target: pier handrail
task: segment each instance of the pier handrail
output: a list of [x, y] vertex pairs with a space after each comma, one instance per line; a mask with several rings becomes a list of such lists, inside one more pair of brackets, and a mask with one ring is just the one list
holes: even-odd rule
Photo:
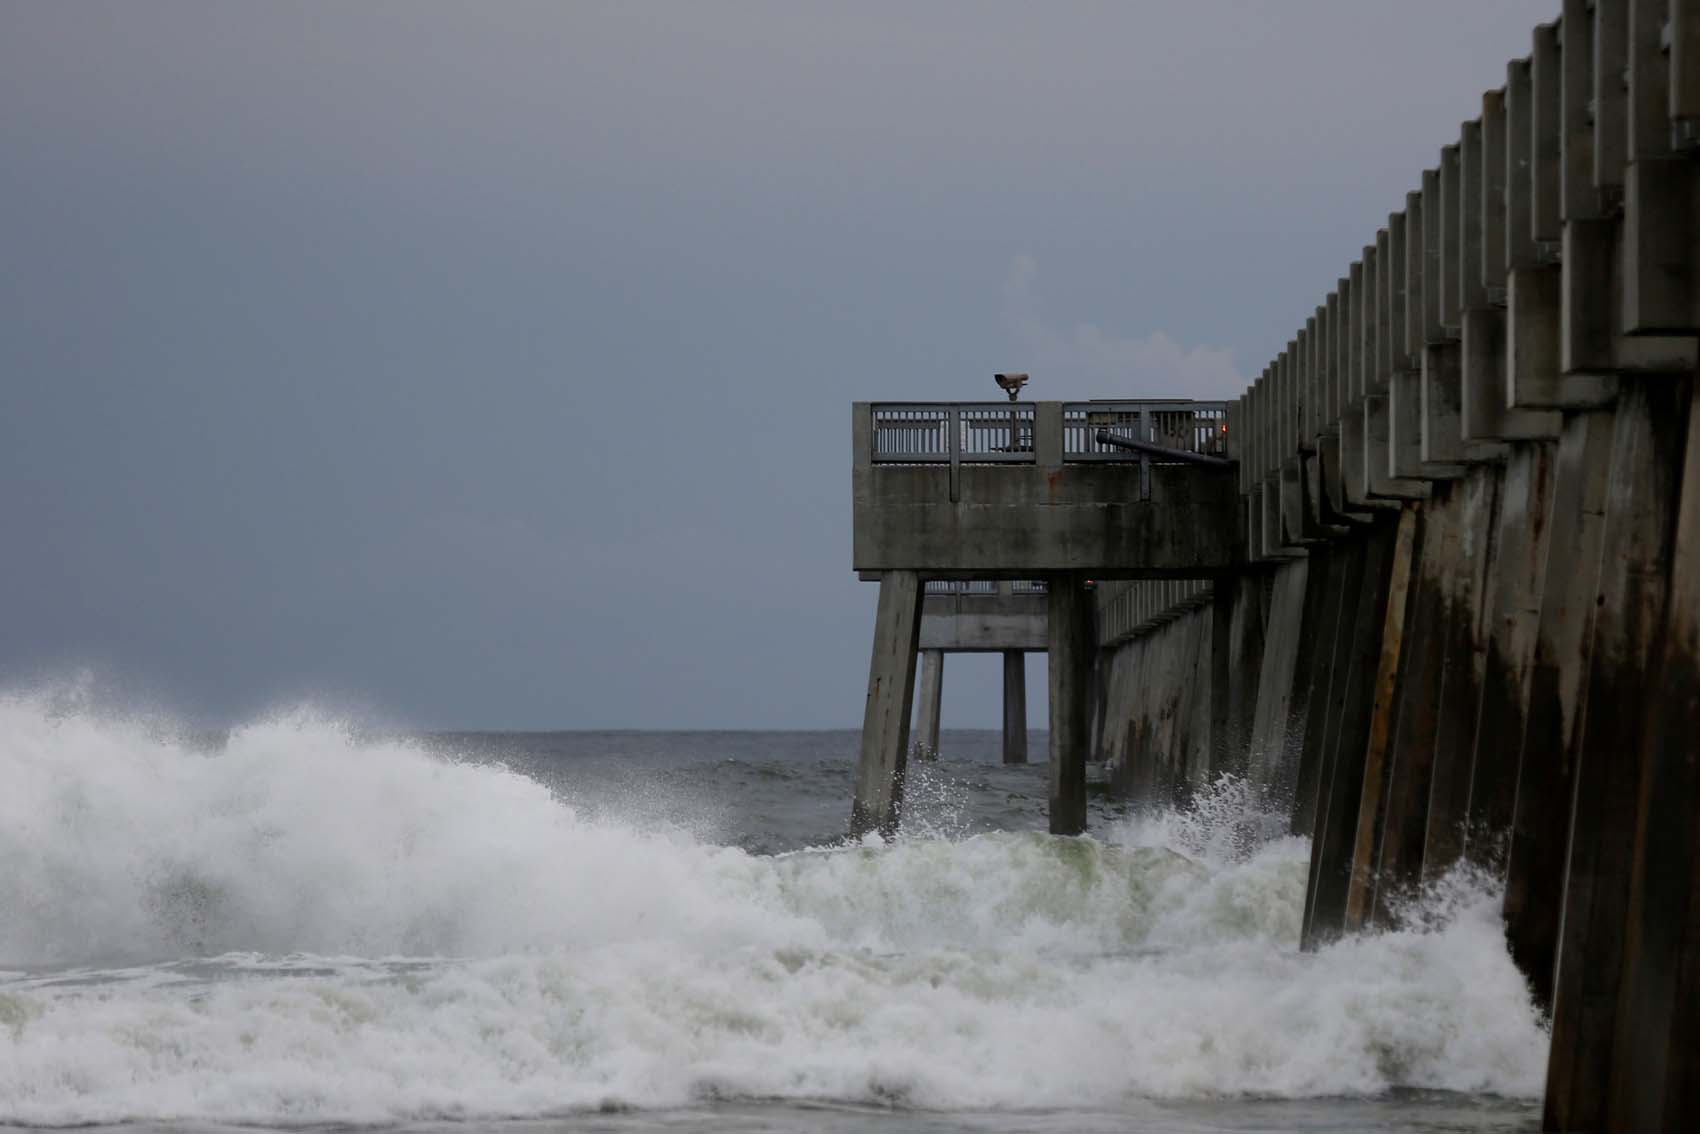
[[[927, 596], [943, 595], [994, 596], [1000, 593], [1001, 583], [996, 580], [935, 579], [924, 582], [924, 591]], [[1045, 580], [1013, 580], [1007, 584], [1007, 594], [1015, 596], [1032, 596], [1046, 594], [1048, 589]]]
[[1161, 460], [1168, 453], [1182, 453], [1225, 458], [1228, 402], [1180, 400], [1099, 400], [1063, 404], [1064, 454], [1065, 461], [1137, 461], [1143, 455]]
[[886, 402], [872, 404], [871, 461], [884, 464], [960, 463], [1034, 463], [1035, 406], [1030, 402], [972, 402], [964, 403]]
[[1094, 435], [1095, 443], [1172, 461], [1199, 464], [1211, 467], [1229, 467], [1234, 463], [1227, 458], [1214, 456], [1183, 449], [1179, 449], [1116, 435], [1109, 429], [1100, 427]]
[[1171, 453], [1227, 458], [1227, 402], [1178, 399], [1108, 399], [1079, 402], [1047, 403], [1048, 414], [1038, 412], [1039, 402], [870, 402], [867, 460], [875, 464], [1033, 464], [1043, 452], [1065, 462], [1161, 462]]

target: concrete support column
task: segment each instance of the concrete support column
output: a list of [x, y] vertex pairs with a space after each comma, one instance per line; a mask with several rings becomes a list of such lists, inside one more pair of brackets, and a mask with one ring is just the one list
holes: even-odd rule
[[[1320, 547], [1312, 550], [1307, 560], [1282, 564], [1274, 573], [1259, 674], [1251, 682], [1254, 706], [1248, 761], [1242, 766], [1264, 789], [1272, 802], [1292, 811], [1301, 798], [1301, 784], [1307, 781], [1306, 750], [1310, 730], [1320, 726], [1321, 717], [1312, 717], [1312, 693], [1318, 671], [1317, 627], [1334, 597], [1328, 591], [1328, 552]], [[1307, 779], [1314, 792], [1314, 774]], [[1325, 651], [1324, 681], [1328, 656]]]
[[1259, 691], [1258, 687], [1265, 644], [1266, 606], [1266, 576], [1250, 572], [1216, 582], [1212, 620], [1214, 663], [1220, 670], [1213, 680], [1212, 724], [1213, 774], [1229, 773], [1242, 776], [1246, 773]]
[[1500, 473], [1498, 466], [1477, 466], [1455, 489], [1457, 539], [1452, 551], [1453, 569], [1447, 573], [1438, 613], [1442, 663], [1421, 872], [1423, 881], [1436, 879], [1453, 866], [1462, 855], [1472, 786], [1475, 731], [1486, 668], [1484, 618], [1486, 582], [1496, 550]]
[[1086, 825], [1085, 768], [1090, 740], [1089, 691], [1093, 650], [1090, 600], [1081, 578], [1060, 574], [1049, 581], [1049, 633], [1048, 637], [1050, 749], [1049, 824], [1051, 833], [1072, 835], [1084, 832]]
[[1094, 651], [1090, 695], [1089, 758], [1094, 761], [1105, 760], [1104, 733], [1104, 723], [1107, 710], [1110, 663], [1109, 654], [1101, 648]]
[[881, 578], [868, 686], [851, 819], [851, 835], [858, 837], [875, 830], [888, 837], [895, 833], [900, 816], [924, 586], [915, 571], [888, 571]]
[[1692, 1007], [1700, 996], [1700, 918], [1700, 828], [1693, 821], [1700, 808], [1700, 761], [1696, 760], [1695, 722], [1700, 720], [1700, 471], [1700, 395], [1692, 398], [1672, 560], [1671, 581], [1663, 649], [1654, 671], [1659, 677], [1650, 689], [1637, 818], [1640, 831], [1625, 939], [1626, 959], [1618, 1053], [1614, 1062], [1613, 1125], [1626, 1129], [1694, 1129], [1700, 1125], [1700, 1024]]
[[1612, 467], [1606, 502], [1606, 527], [1575, 786], [1554, 992], [1552, 1042], [1547, 1081], [1545, 1123], [1548, 1129], [1579, 1130], [1608, 1128], [1606, 1105], [1616, 1043], [1635, 859], [1644, 837], [1639, 821], [1646, 693], [1668, 677], [1652, 670], [1664, 621], [1690, 397], [1689, 379], [1626, 379], [1616, 411]]
[[1026, 764], [1028, 759], [1025, 653], [1019, 651], [1004, 651], [1003, 656], [1003, 712], [1002, 751], [1004, 764]]
[[1346, 593], [1349, 579], [1357, 576], [1359, 540], [1331, 549], [1322, 561], [1312, 563], [1311, 570], [1321, 584], [1314, 616], [1306, 622], [1303, 632], [1311, 641], [1312, 658], [1306, 694], [1306, 727], [1303, 736], [1297, 782], [1291, 815], [1291, 833], [1303, 837], [1312, 836], [1318, 803], [1318, 784], [1333, 718], [1330, 712], [1336, 640], [1343, 606], [1351, 598]]
[[1610, 413], [1570, 414], [1558, 442], [1546, 571], [1529, 678], [1528, 710], [1524, 723], [1503, 910], [1509, 947], [1541, 1008], [1550, 1009], [1576, 759], [1579, 744], [1605, 527], [1605, 497], [1612, 457], [1613, 427]]
[[1345, 927], [1360, 930], [1370, 918], [1375, 891], [1375, 871], [1387, 808], [1388, 755], [1397, 711], [1397, 682], [1405, 657], [1405, 634], [1412, 590], [1411, 583], [1420, 540], [1420, 510], [1411, 504], [1401, 514], [1389, 570], [1379, 654], [1372, 694], [1373, 698], [1368, 726], [1349, 882], [1345, 902]]
[[942, 701], [942, 669], [944, 658], [943, 650], [922, 650], [921, 667], [921, 682], [914, 752], [921, 759], [935, 759], [939, 754], [940, 720]]
[[1444, 663], [1444, 637], [1441, 631], [1441, 612], [1455, 566], [1458, 538], [1456, 484], [1442, 484], [1422, 517], [1420, 547], [1411, 584], [1410, 607], [1391, 743], [1388, 751], [1384, 809], [1377, 849], [1375, 885], [1369, 912], [1371, 922], [1390, 923], [1393, 900], [1411, 890], [1420, 879], [1437, 728], [1441, 710], [1441, 676]]
[[1497, 874], [1503, 874], [1517, 788], [1518, 763], [1526, 722], [1529, 677], [1547, 562], [1547, 538], [1552, 526], [1553, 446], [1535, 443], [1514, 445], [1502, 488], [1491, 584], [1488, 595], [1485, 668], [1478, 715], [1465, 851], [1471, 861]]
[[1361, 552], [1351, 557], [1336, 627], [1328, 705], [1327, 734], [1318, 771], [1310, 872], [1302, 945], [1309, 950], [1338, 937], [1344, 929], [1348, 887], [1355, 847], [1372, 708], [1379, 671], [1390, 576], [1396, 543], [1410, 544], [1399, 537], [1402, 521], [1378, 523], [1360, 543]]

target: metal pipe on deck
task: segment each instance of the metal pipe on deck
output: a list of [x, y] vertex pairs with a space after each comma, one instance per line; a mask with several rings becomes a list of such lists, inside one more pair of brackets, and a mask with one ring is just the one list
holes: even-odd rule
[[1193, 464], [1222, 468], [1231, 467], [1236, 463], [1229, 459], [1169, 447], [1115, 435], [1107, 428], [1101, 428], [1096, 432], [1095, 441], [1100, 444]]

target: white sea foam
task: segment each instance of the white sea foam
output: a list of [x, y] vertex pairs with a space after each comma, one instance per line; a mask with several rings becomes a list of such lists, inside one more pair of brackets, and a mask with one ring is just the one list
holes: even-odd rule
[[0, 966], [18, 971], [0, 979], [0, 1122], [71, 1123], [135, 1118], [288, 1122], [539, 1115], [609, 1104], [655, 1107], [725, 1096], [833, 1099], [975, 1108], [1110, 1105], [1128, 1097], [1372, 1094], [1399, 1085], [1531, 1095], [1539, 1090], [1546, 1039], [1502, 943], [1493, 896], [1477, 881], [1460, 881], [1419, 930], [1353, 939], [1309, 956], [1296, 951], [1307, 851], [1297, 839], [1245, 840], [1248, 821], [1225, 787], [1191, 815], [1131, 823], [1090, 841], [1010, 834], [761, 856], [580, 816], [523, 775], [440, 759], [404, 742], [360, 742], [339, 724], [300, 712], [239, 729], [218, 752], [202, 752], [161, 730], [26, 695], [0, 698]]

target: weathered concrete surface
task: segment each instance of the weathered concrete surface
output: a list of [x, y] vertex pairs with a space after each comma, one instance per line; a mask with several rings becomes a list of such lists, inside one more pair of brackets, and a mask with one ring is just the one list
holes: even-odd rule
[[1500, 471], [1496, 466], [1478, 466], [1461, 481], [1453, 569], [1447, 575], [1439, 615], [1443, 659], [1422, 868], [1424, 881], [1437, 878], [1456, 863], [1462, 853], [1473, 770], [1474, 734], [1485, 669], [1484, 598], [1485, 582], [1495, 550]]
[[1420, 508], [1408, 505], [1400, 516], [1389, 567], [1383, 621], [1370, 712], [1344, 916], [1346, 929], [1360, 929], [1367, 922], [1373, 898], [1377, 852], [1386, 810], [1385, 784], [1388, 753], [1397, 709], [1397, 686], [1410, 601], [1412, 577], [1419, 544]]
[[1691, 381], [1626, 379], [1615, 412], [1613, 454], [1606, 506], [1606, 529], [1574, 798], [1555, 984], [1545, 1117], [1549, 1129], [1583, 1130], [1603, 1127], [1616, 1037], [1631, 879], [1640, 833], [1638, 809], [1646, 717], [1644, 695], [1654, 678], [1651, 667], [1664, 621], [1690, 397]]
[[1627, 1129], [1691, 1130], [1700, 1127], [1700, 1014], [1692, 1009], [1700, 1000], [1700, 823], [1700, 742], [1695, 735], [1700, 716], [1700, 388], [1698, 384], [1690, 405], [1663, 645], [1656, 661], [1642, 752], [1636, 822], [1639, 833], [1629, 899], [1620, 1018], [1612, 1076], [1611, 1123]]
[[1575, 769], [1579, 754], [1588, 657], [1592, 639], [1601, 556], [1604, 544], [1606, 495], [1612, 459], [1613, 425], [1610, 413], [1581, 413], [1568, 417], [1557, 447], [1548, 558], [1529, 676], [1528, 710], [1519, 761], [1518, 783], [1506, 874], [1504, 915], [1511, 954], [1528, 979], [1537, 1004], [1550, 1009]]
[[[1623, 936], [1623, 964], [1605, 1125], [1619, 1129], [1689, 1130], [1700, 1126], [1700, 1025], [1692, 1008], [1700, 999], [1700, 926], [1694, 901], [1700, 863], [1695, 818], [1700, 809], [1700, 577], [1700, 385], [1691, 375], [1675, 386], [1688, 388], [1686, 424], [1677, 419], [1654, 429], [1655, 440], [1681, 438], [1681, 467], [1669, 502], [1673, 508], [1662, 632], [1654, 650], [1639, 752], [1634, 754], [1639, 784], [1633, 821], [1635, 830]], [[1666, 114], [1679, 108], [1692, 113], [1700, 53], [1700, 5], [1632, 4], [1629, 19], [1629, 157], [1625, 189], [1623, 322], [1627, 331], [1692, 333], [1700, 329], [1700, 247], [1700, 177], [1691, 158], [1672, 156]], [[1684, 417], [1681, 394], [1676, 395], [1673, 416]]]
[[1463, 432], [1462, 388], [1464, 356], [1460, 342], [1430, 343], [1422, 352], [1421, 387], [1421, 458], [1424, 463], [1438, 467], [1498, 460], [1504, 458], [1505, 450], [1498, 442], [1466, 439]]
[[1487, 613], [1485, 666], [1475, 742], [1465, 849], [1471, 861], [1495, 874], [1503, 874], [1516, 800], [1519, 758], [1526, 726], [1528, 692], [1546, 572], [1554, 481], [1554, 453], [1551, 444], [1515, 444], [1504, 473]]
[[1269, 576], [1264, 572], [1250, 572], [1216, 584], [1211, 615], [1211, 691], [1211, 734], [1212, 770], [1216, 773], [1245, 774], [1255, 719], [1266, 634]]
[[1583, 372], [1567, 375], [1560, 366], [1560, 346], [1562, 270], [1556, 267], [1531, 267], [1512, 270], [1509, 280], [1509, 310], [1507, 332], [1507, 402], [1515, 410], [1563, 409], [1568, 410], [1593, 409], [1609, 406], [1616, 395], [1617, 381], [1615, 375]]
[[1314, 586], [1315, 605], [1313, 617], [1307, 618], [1303, 633], [1310, 641], [1310, 661], [1306, 681], [1305, 705], [1306, 725], [1302, 740], [1292, 808], [1291, 833], [1307, 838], [1313, 834], [1318, 796], [1318, 784], [1331, 729], [1336, 717], [1330, 710], [1334, 676], [1334, 654], [1342, 610], [1350, 607], [1347, 589], [1359, 568], [1360, 546], [1355, 542], [1330, 549], [1326, 556], [1312, 561], [1307, 590]]
[[1697, 366], [1696, 340], [1690, 335], [1665, 336], [1624, 333], [1624, 225], [1617, 219], [1568, 217], [1563, 226], [1560, 337], [1560, 369], [1567, 374], [1685, 374]]
[[924, 760], [938, 757], [942, 698], [942, 676], [944, 653], [937, 649], [922, 649], [921, 654], [921, 681], [916, 720], [913, 753]]
[[[1309, 730], [1323, 727], [1321, 714], [1313, 715], [1313, 689], [1319, 679], [1319, 654], [1326, 654], [1326, 636], [1315, 631], [1337, 596], [1330, 588], [1330, 552], [1316, 547], [1308, 559], [1278, 565], [1270, 587], [1262, 663], [1255, 687], [1255, 713], [1246, 771], [1260, 787], [1269, 803], [1292, 810], [1300, 796], [1300, 785], [1306, 774], [1305, 757]], [[1236, 692], [1230, 685], [1225, 696], [1232, 697]]]
[[1089, 690], [1094, 653], [1093, 604], [1081, 578], [1059, 574], [1048, 579], [1050, 723], [1049, 827], [1052, 834], [1081, 834], [1086, 828], [1085, 768], [1090, 748]]
[[1095, 578], [1154, 576], [1209, 577], [1244, 565], [1235, 470], [1153, 462], [1143, 480], [1140, 463], [1063, 463], [1060, 452], [1031, 464], [900, 465], [871, 463], [865, 439], [869, 403], [858, 403], [856, 460], [852, 472], [854, 514], [853, 565], [858, 571], [916, 570], [936, 576], [1027, 578], [1060, 571], [1084, 572]]
[[1002, 709], [1002, 759], [1004, 764], [1026, 764], [1028, 756], [1025, 655], [1018, 651], [1010, 651], [1003, 654]]
[[1440, 704], [1444, 638], [1440, 615], [1457, 561], [1458, 517], [1461, 507], [1456, 484], [1444, 485], [1423, 513], [1419, 550], [1411, 582], [1411, 605], [1403, 646], [1403, 667], [1387, 763], [1385, 796], [1369, 920], [1377, 924], [1390, 924], [1397, 900], [1414, 889], [1420, 880]]
[[1287, 767], [1289, 726], [1292, 715], [1295, 682], [1298, 671], [1309, 569], [1309, 560], [1302, 559], [1279, 564], [1273, 577], [1249, 753], [1248, 772], [1258, 783], [1273, 784], [1284, 771], [1289, 782], [1296, 779], [1297, 752], [1292, 753], [1291, 767]]
[[1044, 594], [949, 594], [927, 594], [924, 602], [920, 635], [921, 649], [961, 652], [1043, 651], [1047, 647], [1046, 630], [1047, 605]]
[[915, 572], [893, 571], [881, 578], [870, 670], [850, 826], [853, 836], [876, 831], [888, 836], [895, 833], [901, 812], [923, 591], [920, 577]]
[[1391, 567], [1400, 524], [1393, 519], [1378, 524], [1364, 536], [1356, 570], [1348, 574], [1337, 624], [1330, 683], [1328, 732], [1319, 768], [1310, 872], [1302, 945], [1310, 949], [1338, 937], [1344, 929], [1346, 902], [1363, 780], [1374, 685], [1378, 671]]
[[1213, 656], [1216, 607], [1212, 605], [1198, 605], [1118, 647], [1112, 655], [1107, 697], [1106, 762], [1112, 789], [1134, 802], [1165, 806], [1177, 804], [1208, 783], [1217, 770], [1213, 734], [1215, 691], [1212, 674], [1220, 673]]
[[1509, 384], [1507, 376], [1507, 317], [1504, 308], [1483, 307], [1465, 312], [1461, 356], [1461, 399], [1460, 434], [1465, 443], [1492, 443], [1510, 440], [1535, 440], [1555, 438], [1562, 422], [1558, 413], [1546, 410], [1514, 409], [1509, 406]]

